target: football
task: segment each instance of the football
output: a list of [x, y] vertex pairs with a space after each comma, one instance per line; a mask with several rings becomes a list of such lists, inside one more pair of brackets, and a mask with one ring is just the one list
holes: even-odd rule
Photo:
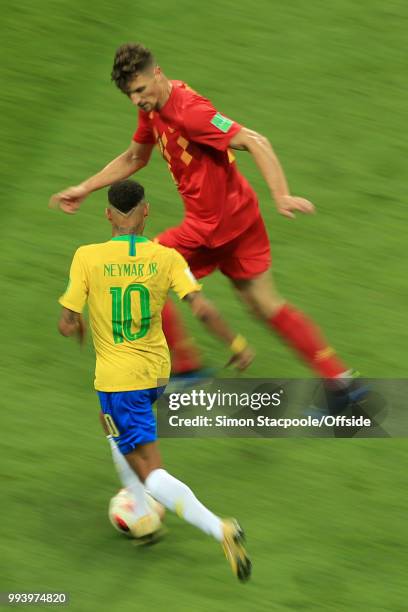
[[[135, 517], [135, 503], [132, 497], [126, 489], [121, 489], [118, 493], [111, 498], [109, 505], [109, 510], [108, 514], [110, 522], [117, 531], [131, 538], [143, 537], [146, 524], [146, 516], [138, 520]], [[165, 514], [165, 508], [146, 492], [149, 505], [151, 509], [151, 518], [155, 531], [159, 529]]]

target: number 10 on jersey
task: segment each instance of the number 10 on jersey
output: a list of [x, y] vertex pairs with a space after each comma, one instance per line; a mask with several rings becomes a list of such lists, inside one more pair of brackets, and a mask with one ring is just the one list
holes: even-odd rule
[[[142, 284], [137, 283], [129, 285], [127, 288], [117, 287], [111, 287], [110, 292], [112, 299], [112, 325], [113, 337], [115, 344], [122, 343], [125, 339], [129, 341], [134, 341], [145, 336], [149, 329], [151, 320], [150, 303], [150, 297], [148, 289]], [[132, 293], [138, 293], [140, 302], [140, 326], [138, 331], [132, 332], [132, 322], [137, 326], [138, 322], [132, 315]]]

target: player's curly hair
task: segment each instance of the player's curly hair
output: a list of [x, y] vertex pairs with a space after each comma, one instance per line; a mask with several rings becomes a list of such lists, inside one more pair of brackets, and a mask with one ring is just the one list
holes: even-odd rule
[[123, 213], [127, 213], [139, 204], [145, 202], [145, 194], [143, 186], [139, 183], [130, 179], [119, 181], [112, 184], [108, 191], [108, 200], [110, 204]]
[[122, 92], [127, 93], [127, 88], [129, 81], [139, 73], [154, 65], [155, 60], [151, 51], [139, 43], [125, 43], [118, 48], [115, 53], [114, 62], [111, 74], [111, 79]]

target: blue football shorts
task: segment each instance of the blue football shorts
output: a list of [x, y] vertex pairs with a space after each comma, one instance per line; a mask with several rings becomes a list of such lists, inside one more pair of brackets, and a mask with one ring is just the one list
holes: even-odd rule
[[155, 441], [157, 437], [156, 419], [153, 410], [153, 405], [163, 392], [166, 386], [149, 389], [119, 392], [108, 392], [98, 391], [101, 408], [110, 433], [114, 438], [122, 454], [130, 453], [136, 446], [146, 444]]

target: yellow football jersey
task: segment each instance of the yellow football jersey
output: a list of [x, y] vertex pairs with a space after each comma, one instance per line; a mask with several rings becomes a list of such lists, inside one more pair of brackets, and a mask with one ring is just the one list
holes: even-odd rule
[[101, 391], [123, 391], [153, 388], [167, 381], [170, 371], [170, 357], [162, 327], [161, 314], [169, 289], [173, 289], [181, 299], [187, 294], [201, 289], [183, 257], [176, 251], [153, 242], [142, 236], [125, 235], [115, 237], [104, 243], [82, 246], [76, 251], [71, 265], [69, 282], [65, 293], [59, 300], [61, 305], [80, 314], [88, 301], [90, 323], [96, 355], [95, 388]]

